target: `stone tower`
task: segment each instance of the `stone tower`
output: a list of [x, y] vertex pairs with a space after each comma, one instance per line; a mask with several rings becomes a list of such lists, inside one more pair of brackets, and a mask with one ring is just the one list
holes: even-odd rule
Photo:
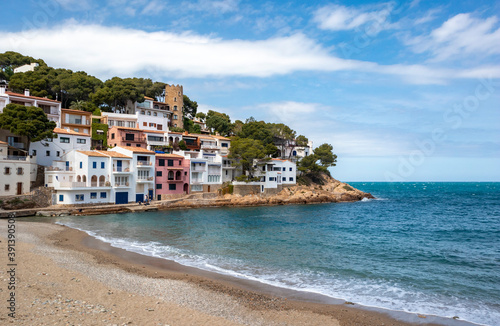
[[183, 85], [170, 85], [166, 84], [165, 89], [165, 102], [168, 106], [172, 112], [170, 124], [170, 127], [178, 127], [183, 128]]

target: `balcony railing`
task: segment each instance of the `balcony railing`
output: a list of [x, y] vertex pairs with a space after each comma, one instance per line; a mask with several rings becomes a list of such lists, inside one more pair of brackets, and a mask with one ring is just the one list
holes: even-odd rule
[[11, 160], [26, 161], [27, 156], [7, 156], [7, 157], [3, 159], [6, 160]]
[[85, 125], [90, 125], [90, 121], [85, 121], [83, 124], [82, 119], [70, 119], [68, 122], [68, 124]]
[[130, 168], [126, 167], [127, 168], [119, 167], [115, 167], [114, 169], [113, 167], [113, 172], [130, 172]]
[[114, 187], [129, 187], [129, 183], [127, 182], [123, 183], [116, 183], [115, 182]]
[[71, 167], [65, 167], [61, 168], [61, 167], [48, 166], [47, 168], [46, 166], [46, 171], [73, 171], [73, 168]]
[[60, 182], [60, 187], [67, 188], [75, 188], [88, 187], [87, 183], [85, 182]]
[[109, 187], [110, 185], [109, 181], [105, 181], [107, 182], [91, 182], [91, 187]]
[[144, 137], [134, 137], [134, 139], [126, 139], [126, 137], [122, 137], [122, 141], [131, 142], [146, 142], [146, 138]]
[[152, 162], [150, 161], [138, 161], [137, 164], [139, 166], [151, 166], [152, 164]]
[[14, 147], [20, 149], [24, 149], [25, 147], [24, 143], [20, 142], [16, 142], [10, 141], [8, 143], [9, 146]]
[[138, 177], [137, 180], [140, 181], [152, 181], [155, 179], [152, 177]]

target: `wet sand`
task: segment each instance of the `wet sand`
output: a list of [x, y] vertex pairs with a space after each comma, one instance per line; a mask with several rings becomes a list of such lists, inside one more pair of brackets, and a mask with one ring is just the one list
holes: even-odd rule
[[[428, 324], [437, 320], [431, 316], [419, 316], [415, 314], [390, 315], [322, 296], [278, 288], [259, 283], [222, 275], [184, 266], [171, 261], [144, 256], [112, 247], [80, 231], [53, 224], [16, 220], [16, 318], [9, 317], [7, 308], [0, 309], [0, 324], [25, 325], [343, 325], [405, 325]], [[7, 266], [7, 220], [0, 220], [0, 260], [3, 266]], [[1, 268], [0, 298], [4, 304], [9, 297], [7, 288], [9, 279], [6, 268]], [[461, 325], [459, 321], [447, 320], [446, 324]], [[404, 321], [392, 317], [402, 317]]]

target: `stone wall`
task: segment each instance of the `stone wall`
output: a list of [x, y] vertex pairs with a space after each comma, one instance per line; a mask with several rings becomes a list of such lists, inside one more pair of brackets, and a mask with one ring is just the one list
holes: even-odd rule
[[233, 191], [233, 195], [240, 195], [242, 196], [259, 194], [259, 196], [261, 192], [260, 189], [260, 185], [234, 185]]

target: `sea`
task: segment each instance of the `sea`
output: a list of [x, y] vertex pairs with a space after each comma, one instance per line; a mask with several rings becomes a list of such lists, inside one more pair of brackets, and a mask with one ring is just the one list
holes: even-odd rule
[[360, 190], [372, 193], [376, 198], [359, 202], [236, 208], [206, 208], [95, 216], [59, 217], [55, 222], [80, 230], [115, 247], [149, 256], [172, 260], [184, 265], [307, 293], [313, 293], [348, 301], [365, 306], [459, 319], [482, 325], [500, 325], [500, 183], [432, 183], [378, 183], [350, 183]]

